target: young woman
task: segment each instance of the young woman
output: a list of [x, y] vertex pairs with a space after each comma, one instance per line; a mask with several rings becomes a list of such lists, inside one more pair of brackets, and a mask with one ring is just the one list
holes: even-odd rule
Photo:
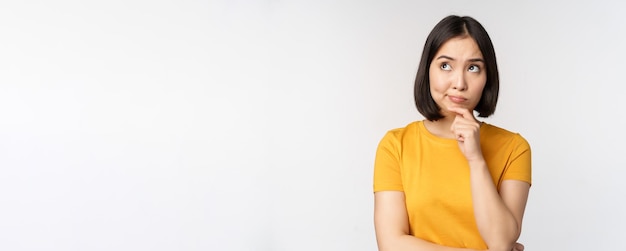
[[498, 96], [499, 80], [495, 54], [491, 40], [482, 25], [471, 17], [448, 16], [437, 24], [427, 38], [417, 73], [414, 92], [417, 109], [427, 119], [387, 132], [379, 144], [374, 167], [375, 227], [379, 251], [459, 250], [489, 250], [500, 251], [523, 250], [523, 245], [516, 242], [520, 235], [523, 216], [531, 182], [531, 156], [530, 147], [526, 140], [520, 135], [477, 120], [474, 115], [474, 111], [481, 117], [488, 117], [494, 113]]

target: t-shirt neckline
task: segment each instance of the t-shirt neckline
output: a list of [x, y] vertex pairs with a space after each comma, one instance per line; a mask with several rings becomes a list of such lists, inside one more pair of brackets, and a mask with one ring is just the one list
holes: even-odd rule
[[[436, 142], [440, 144], [448, 145], [457, 146], [458, 143], [456, 139], [447, 138], [443, 138], [435, 135], [430, 132], [425, 126], [424, 120], [422, 120], [418, 122], [418, 130], [430, 140]], [[480, 129], [480, 133], [483, 134], [484, 128], [487, 123], [483, 122], [479, 122], [481, 123]]]

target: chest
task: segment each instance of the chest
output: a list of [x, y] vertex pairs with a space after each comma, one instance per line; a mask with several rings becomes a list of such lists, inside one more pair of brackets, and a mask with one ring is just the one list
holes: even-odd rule
[[402, 162], [402, 177], [408, 212], [428, 211], [439, 215], [439, 212], [444, 211], [458, 215], [473, 214], [473, 209], [471, 194], [470, 174], [467, 162], [462, 154], [458, 149], [450, 148], [431, 149], [427, 152], [415, 151], [411, 154], [404, 155]]

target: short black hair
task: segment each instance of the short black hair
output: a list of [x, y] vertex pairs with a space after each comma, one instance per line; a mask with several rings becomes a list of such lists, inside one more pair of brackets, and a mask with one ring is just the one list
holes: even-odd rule
[[487, 117], [491, 115], [495, 112], [498, 97], [499, 87], [499, 76], [494, 48], [491, 40], [488, 34], [482, 25], [470, 16], [462, 16], [450, 15], [441, 20], [433, 29], [427, 37], [422, 54], [415, 81], [414, 91], [415, 103], [418, 110], [425, 118], [432, 121], [440, 119], [444, 117], [440, 112], [440, 107], [436, 104], [431, 95], [430, 88], [429, 69], [435, 55], [444, 43], [453, 38], [458, 37], [469, 36], [475, 40], [483, 56], [486, 67], [487, 80], [480, 100], [474, 110], [478, 112], [478, 117]]

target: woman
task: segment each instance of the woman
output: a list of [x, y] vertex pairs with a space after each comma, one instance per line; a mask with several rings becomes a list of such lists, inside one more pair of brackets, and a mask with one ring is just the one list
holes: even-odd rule
[[523, 250], [523, 245], [516, 243], [521, 231], [521, 226], [531, 181], [531, 156], [529, 143], [520, 135], [477, 120], [474, 116], [475, 110], [480, 118], [494, 114], [498, 96], [499, 82], [495, 53], [489, 36], [480, 23], [470, 17], [448, 16], [439, 22], [430, 33], [426, 41], [417, 74], [414, 93], [417, 109], [427, 119], [387, 132], [378, 146], [374, 168], [375, 226], [378, 245], [380, 251], [423, 250]]

